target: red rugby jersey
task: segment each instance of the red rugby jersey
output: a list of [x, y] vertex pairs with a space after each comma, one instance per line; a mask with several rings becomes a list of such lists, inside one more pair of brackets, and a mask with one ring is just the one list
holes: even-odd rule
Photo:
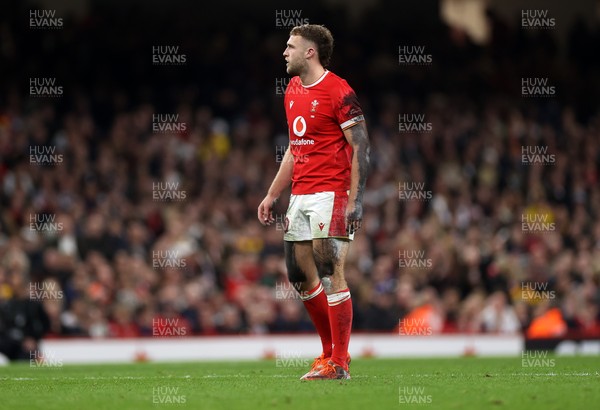
[[294, 157], [294, 166], [292, 180], [292, 194], [297, 195], [328, 191], [340, 192], [350, 190], [352, 148], [343, 134], [343, 130], [365, 120], [355, 93], [345, 80], [327, 70], [314, 84], [303, 86], [298, 76], [292, 78], [286, 89], [284, 101], [289, 132], [290, 150]]

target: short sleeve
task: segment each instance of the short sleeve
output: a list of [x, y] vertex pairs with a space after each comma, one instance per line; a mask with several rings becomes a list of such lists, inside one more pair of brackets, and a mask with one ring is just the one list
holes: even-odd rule
[[353, 89], [348, 85], [346, 81], [342, 80], [339, 85], [333, 90], [334, 112], [337, 120], [342, 130], [349, 128], [364, 120], [363, 112], [356, 95]]

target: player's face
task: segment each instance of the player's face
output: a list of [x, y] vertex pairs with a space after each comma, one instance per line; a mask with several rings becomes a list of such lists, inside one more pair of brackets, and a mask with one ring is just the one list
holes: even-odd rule
[[287, 42], [287, 46], [283, 53], [283, 55], [286, 61], [286, 69], [287, 73], [293, 76], [301, 74], [306, 71], [308, 67], [307, 58], [307, 53], [311, 47], [311, 43], [300, 36], [290, 36]]

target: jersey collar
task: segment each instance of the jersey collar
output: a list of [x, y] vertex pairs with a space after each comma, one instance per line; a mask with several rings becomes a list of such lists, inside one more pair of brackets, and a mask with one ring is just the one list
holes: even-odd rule
[[310, 88], [315, 86], [319, 84], [326, 76], [326, 75], [330, 72], [326, 69], [320, 78], [316, 80], [316, 81], [309, 85], [302, 85], [302, 83], [300, 82], [303, 88]]

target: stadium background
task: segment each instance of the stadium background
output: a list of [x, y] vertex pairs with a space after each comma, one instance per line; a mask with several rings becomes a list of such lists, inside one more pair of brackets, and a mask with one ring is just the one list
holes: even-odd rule
[[[534, 336], [600, 337], [600, 220], [599, 150], [600, 43], [597, 2], [488, 2], [488, 11], [477, 14], [480, 2], [418, 2], [374, 1], [349, 5], [334, 1], [240, 3], [226, 0], [217, 3], [140, 1], [8, 2], [0, 18], [0, 305], [0, 339], [6, 355], [27, 359], [36, 339], [75, 337], [104, 338], [153, 337], [170, 327], [173, 336], [312, 332], [312, 325], [286, 279], [281, 226], [261, 227], [255, 211], [279, 165], [277, 160], [287, 142], [282, 90], [286, 80], [282, 54], [290, 27], [285, 15], [330, 27], [336, 41], [331, 69], [353, 85], [365, 112], [370, 135], [372, 171], [366, 188], [364, 225], [352, 246], [345, 273], [354, 299], [354, 332], [397, 333], [403, 319], [429, 333], [527, 333], [535, 319], [548, 318]], [[54, 9], [65, 25], [55, 29], [31, 29], [29, 9]], [[556, 27], [522, 28], [521, 9], [547, 10]], [[31, 96], [31, 78], [51, 78], [63, 89], [56, 95]], [[431, 64], [401, 64], [399, 47], [425, 47], [420, 55], [431, 56]], [[547, 79], [554, 92], [536, 96], [523, 95], [523, 78]], [[153, 64], [156, 47], [176, 46], [181, 64]], [[442, 8], [450, 18], [469, 14], [471, 35], [441, 19]], [[541, 164], [528, 164], [521, 153], [532, 146], [547, 150]], [[31, 152], [49, 149], [57, 156], [44, 165], [31, 160]], [[400, 128], [409, 116], [428, 129], [423, 132], [404, 132]], [[530, 233], [522, 221], [531, 216], [545, 223]], [[411, 200], [404, 196], [409, 186], [426, 200]], [[280, 222], [287, 202], [284, 194], [275, 215]], [[174, 132], [156, 132], [165, 122], [180, 130]], [[39, 228], [39, 221], [52, 221], [54, 228]], [[178, 196], [175, 200], [156, 200], [165, 194]], [[45, 297], [32, 297], [32, 291], [46, 291]]]

